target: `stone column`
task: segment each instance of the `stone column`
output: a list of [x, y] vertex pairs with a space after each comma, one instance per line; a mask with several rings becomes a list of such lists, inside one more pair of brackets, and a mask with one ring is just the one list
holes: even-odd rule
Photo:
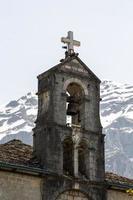
[[78, 177], [78, 150], [77, 145], [74, 145], [74, 176], [77, 177]]

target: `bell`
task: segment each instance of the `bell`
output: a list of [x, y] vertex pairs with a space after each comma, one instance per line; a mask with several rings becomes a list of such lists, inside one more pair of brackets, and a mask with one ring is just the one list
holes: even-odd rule
[[77, 110], [77, 104], [72, 102], [71, 101], [68, 105], [67, 111], [67, 115], [71, 115], [72, 116], [77, 114], [78, 113]]

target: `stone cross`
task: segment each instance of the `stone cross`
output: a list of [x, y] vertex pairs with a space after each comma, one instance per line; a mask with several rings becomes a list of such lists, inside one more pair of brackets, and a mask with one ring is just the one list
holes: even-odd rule
[[68, 53], [70, 54], [74, 53], [74, 46], [80, 46], [80, 42], [73, 39], [73, 33], [74, 32], [70, 31], [69, 30], [68, 35], [66, 38], [64, 37], [61, 38], [61, 42], [66, 43], [68, 47]]

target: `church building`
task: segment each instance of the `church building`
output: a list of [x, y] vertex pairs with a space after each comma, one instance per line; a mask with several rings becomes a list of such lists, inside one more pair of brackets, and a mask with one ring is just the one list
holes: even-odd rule
[[5, 144], [0, 144], [0, 200], [120, 200], [133, 200], [133, 196], [129, 196], [126, 192], [126, 190], [133, 187], [133, 180], [116, 175], [112, 173], [105, 172], [104, 139], [105, 136], [102, 132], [102, 127], [100, 119], [100, 82], [99, 78], [91, 71], [74, 50], [74, 46], [80, 46], [80, 42], [73, 39], [73, 32], [69, 31], [67, 37], [61, 38], [61, 41], [67, 45], [67, 50], [65, 54], [65, 58], [61, 60], [59, 64], [38, 76], [38, 112], [37, 117], [33, 131], [33, 148], [17, 140], [12, 140]]

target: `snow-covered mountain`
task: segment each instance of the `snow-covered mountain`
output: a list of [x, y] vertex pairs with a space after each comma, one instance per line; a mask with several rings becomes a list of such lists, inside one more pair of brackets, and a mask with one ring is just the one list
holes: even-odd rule
[[101, 95], [102, 99], [101, 106], [101, 119], [104, 129], [103, 131], [106, 136], [105, 139], [105, 148], [106, 166], [106, 170], [114, 172], [120, 175], [130, 177], [128, 178], [133, 178], [133, 86], [126, 84], [120, 84], [109, 81], [104, 81], [101, 85]]
[[[101, 85], [101, 96], [102, 100], [101, 105], [101, 118], [102, 124], [104, 128], [103, 131], [106, 136], [105, 139], [105, 148], [106, 166], [106, 170], [114, 172], [120, 175], [128, 177], [133, 179], [133, 86], [126, 84], [120, 84], [110, 81], [103, 81]], [[36, 118], [37, 110], [37, 96], [31, 93], [29, 93], [25, 96], [24, 96], [17, 100], [12, 101], [8, 104], [0, 107], [0, 143], [3, 143], [14, 138], [22, 140], [25, 143], [32, 144], [32, 129], [34, 126], [34, 122]]]
[[26, 96], [22, 96], [20, 99], [12, 101], [5, 106], [1, 106], [0, 109], [0, 143], [4, 143], [12, 139], [19, 139], [23, 141], [25, 143], [33, 145], [32, 144], [32, 129], [34, 126], [34, 122], [36, 118], [37, 112], [37, 99], [36, 95], [32, 93], [28, 93]]

